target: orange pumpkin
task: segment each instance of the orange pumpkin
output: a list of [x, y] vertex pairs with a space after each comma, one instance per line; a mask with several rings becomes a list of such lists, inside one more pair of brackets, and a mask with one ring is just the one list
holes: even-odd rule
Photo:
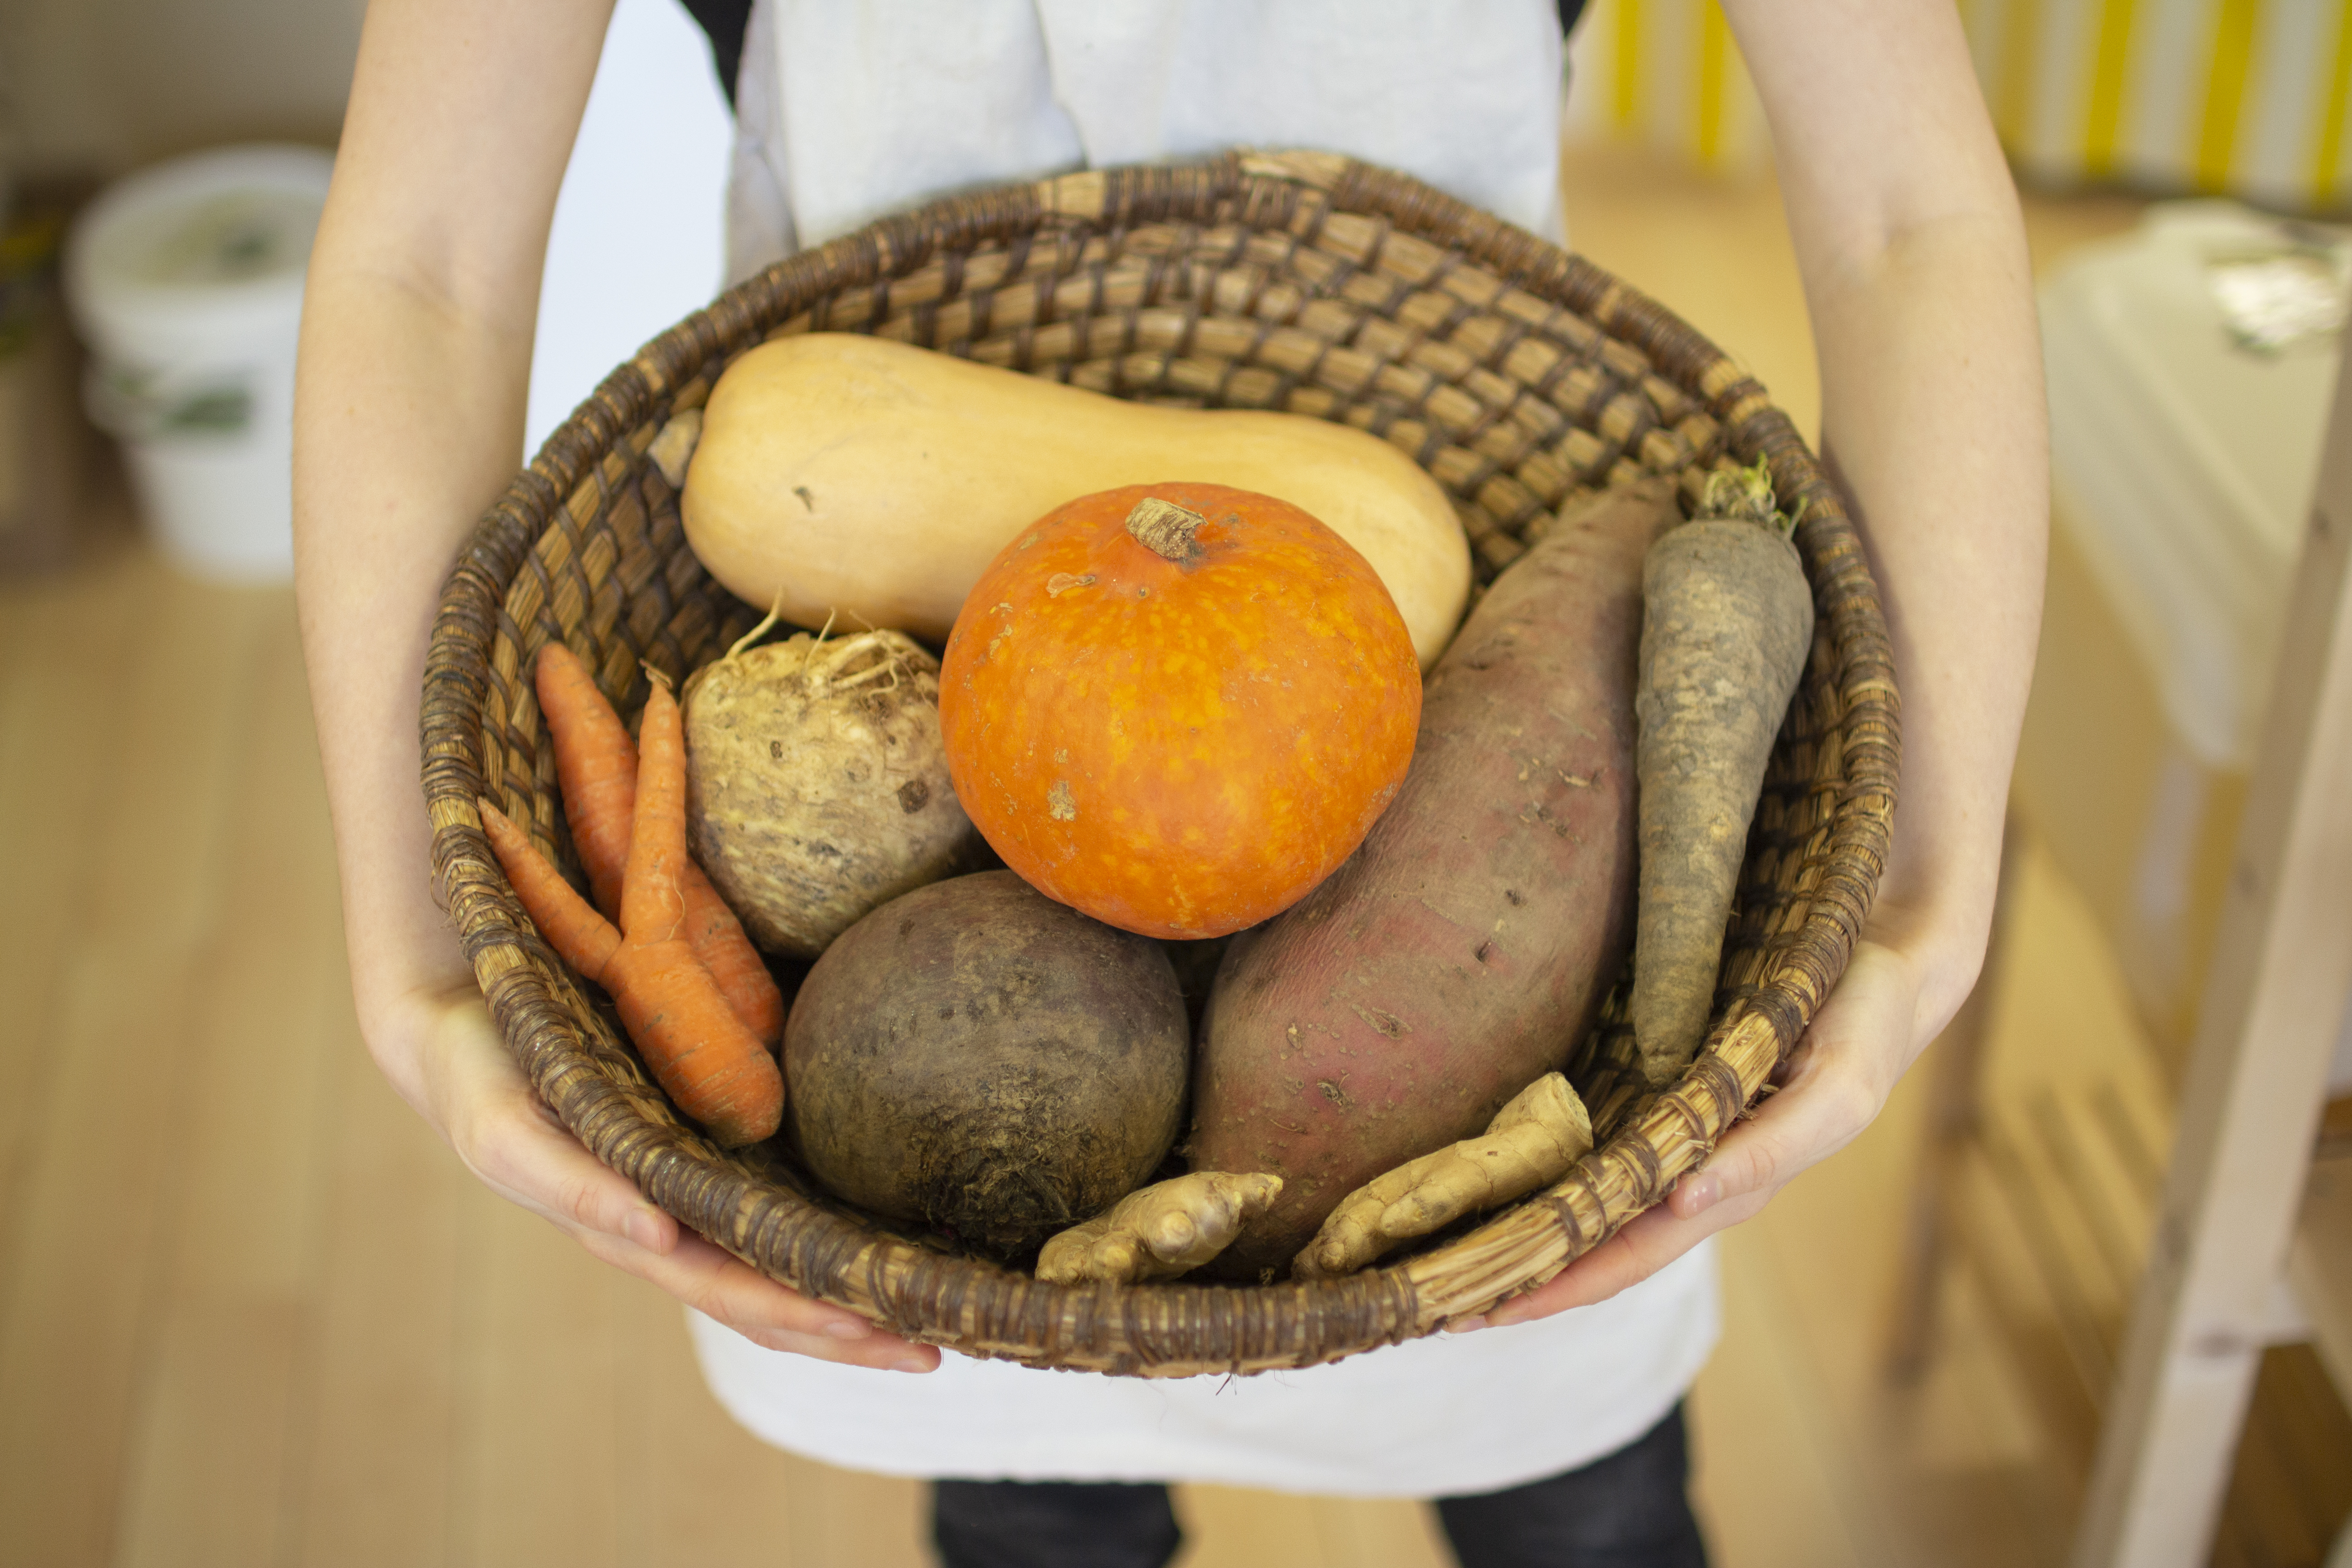
[[963, 604], [942, 661], [940, 715], [950, 772], [966, 812], [1009, 866], [1046, 895], [1121, 929], [1167, 939], [1216, 936], [1265, 921], [1304, 896], [1351, 853], [1394, 795], [1411, 761], [1422, 699], [1418, 666], [1409, 632], [1381, 581], [1356, 550], [1304, 510], [1271, 497], [1221, 486], [1176, 482], [1123, 487], [1071, 500], [1024, 531], [995, 558]]

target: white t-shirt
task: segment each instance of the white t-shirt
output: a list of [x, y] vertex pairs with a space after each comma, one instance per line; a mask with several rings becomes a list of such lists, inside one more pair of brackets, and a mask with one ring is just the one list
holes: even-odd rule
[[[1402, 170], [1536, 232], [1559, 237], [1559, 115], [1563, 49], [1552, 0], [756, 0], [738, 83], [738, 134], [730, 206], [730, 278], [915, 203], [976, 185], [1101, 165], [1204, 154], [1236, 145], [1326, 148]], [[1494, 1490], [1578, 1466], [1623, 1447], [1664, 1415], [1696, 1376], [1718, 1335], [1713, 1252], [1706, 1246], [1611, 1301], [1516, 1328], [1428, 1338], [1297, 1373], [1156, 1381], [1041, 1371], [949, 1354], [939, 1373], [919, 1376], [845, 1368], [762, 1349], [703, 1317], [689, 1316], [712, 1391], [746, 1427], [778, 1446], [850, 1468], [931, 1478], [1201, 1480], [1324, 1494], [1424, 1497]]]

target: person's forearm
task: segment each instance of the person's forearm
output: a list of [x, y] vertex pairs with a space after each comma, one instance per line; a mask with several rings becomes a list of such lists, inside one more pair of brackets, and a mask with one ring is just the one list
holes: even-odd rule
[[339, 270], [331, 252], [313, 274], [302, 350], [296, 478], [299, 606], [336, 841], [355, 995], [364, 1021], [403, 994], [463, 984], [467, 974], [429, 884], [429, 829], [419, 794], [419, 703], [426, 644], [441, 584], [470, 528], [513, 475], [520, 449], [530, 342], [513, 325], [465, 319], [382, 277]]
[[1897, 235], [1867, 271], [1825, 280], [1814, 307], [1823, 386], [1823, 447], [1857, 511], [1888, 614], [1901, 700], [1903, 763], [1895, 842], [1873, 924], [1929, 962], [1920, 1007], [1927, 1035], [1940, 1027], [1974, 984], [1994, 898], [2005, 798], [2035, 651], [2046, 541], [2047, 464], [2040, 363], [2021, 234], [1996, 218], [1969, 217]]
[[354, 989], [362, 1027], [382, 1058], [386, 1011], [401, 998], [460, 987], [468, 978], [429, 883], [429, 834], [419, 786], [419, 707], [425, 654], [440, 586], [468, 531], [517, 469], [541, 270], [555, 196], [593, 72], [611, 0], [374, 0], [369, 7], [334, 179], [308, 273], [295, 412], [295, 497], [298, 600], [340, 865]]
[[2047, 510], [2046, 422], [2028, 259], [2015, 191], [1986, 114], [1959, 26], [1947, 0], [1725, 0], [1765, 103], [1822, 370], [1823, 452], [1854, 507], [1889, 615], [1902, 706], [1903, 763], [1893, 852], [1873, 916], [1873, 935], [1901, 948], [1921, 967], [1920, 1042], [1938, 1029], [1974, 983], [1990, 921], [2004, 803], [2039, 627]]

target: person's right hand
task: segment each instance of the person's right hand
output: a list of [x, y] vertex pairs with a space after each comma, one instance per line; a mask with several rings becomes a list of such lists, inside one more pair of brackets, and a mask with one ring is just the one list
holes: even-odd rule
[[908, 1372], [929, 1372], [939, 1365], [940, 1352], [879, 1330], [846, 1310], [811, 1299], [772, 1280], [710, 1242], [682, 1227], [625, 1178], [598, 1161], [552, 1117], [505, 1048], [478, 992], [468, 983], [455, 990], [414, 995], [369, 1039], [379, 1066], [405, 1100], [443, 1136], [467, 1168], [497, 1194], [548, 1220], [603, 1261], [631, 1273], [764, 1347], [843, 1363]]

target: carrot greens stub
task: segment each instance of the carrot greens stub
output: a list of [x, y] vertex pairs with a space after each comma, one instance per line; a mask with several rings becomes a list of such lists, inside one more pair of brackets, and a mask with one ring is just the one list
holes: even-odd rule
[[1724, 937], [1767, 763], [1810, 651], [1814, 621], [1811, 587], [1761, 461], [1753, 468], [1712, 476], [1698, 516], [1662, 536], [1647, 552], [1643, 577], [1643, 618], [1636, 695], [1639, 883], [1631, 1012], [1645, 1078], [1654, 1089], [1673, 1084], [1698, 1054], [1712, 1014]]

